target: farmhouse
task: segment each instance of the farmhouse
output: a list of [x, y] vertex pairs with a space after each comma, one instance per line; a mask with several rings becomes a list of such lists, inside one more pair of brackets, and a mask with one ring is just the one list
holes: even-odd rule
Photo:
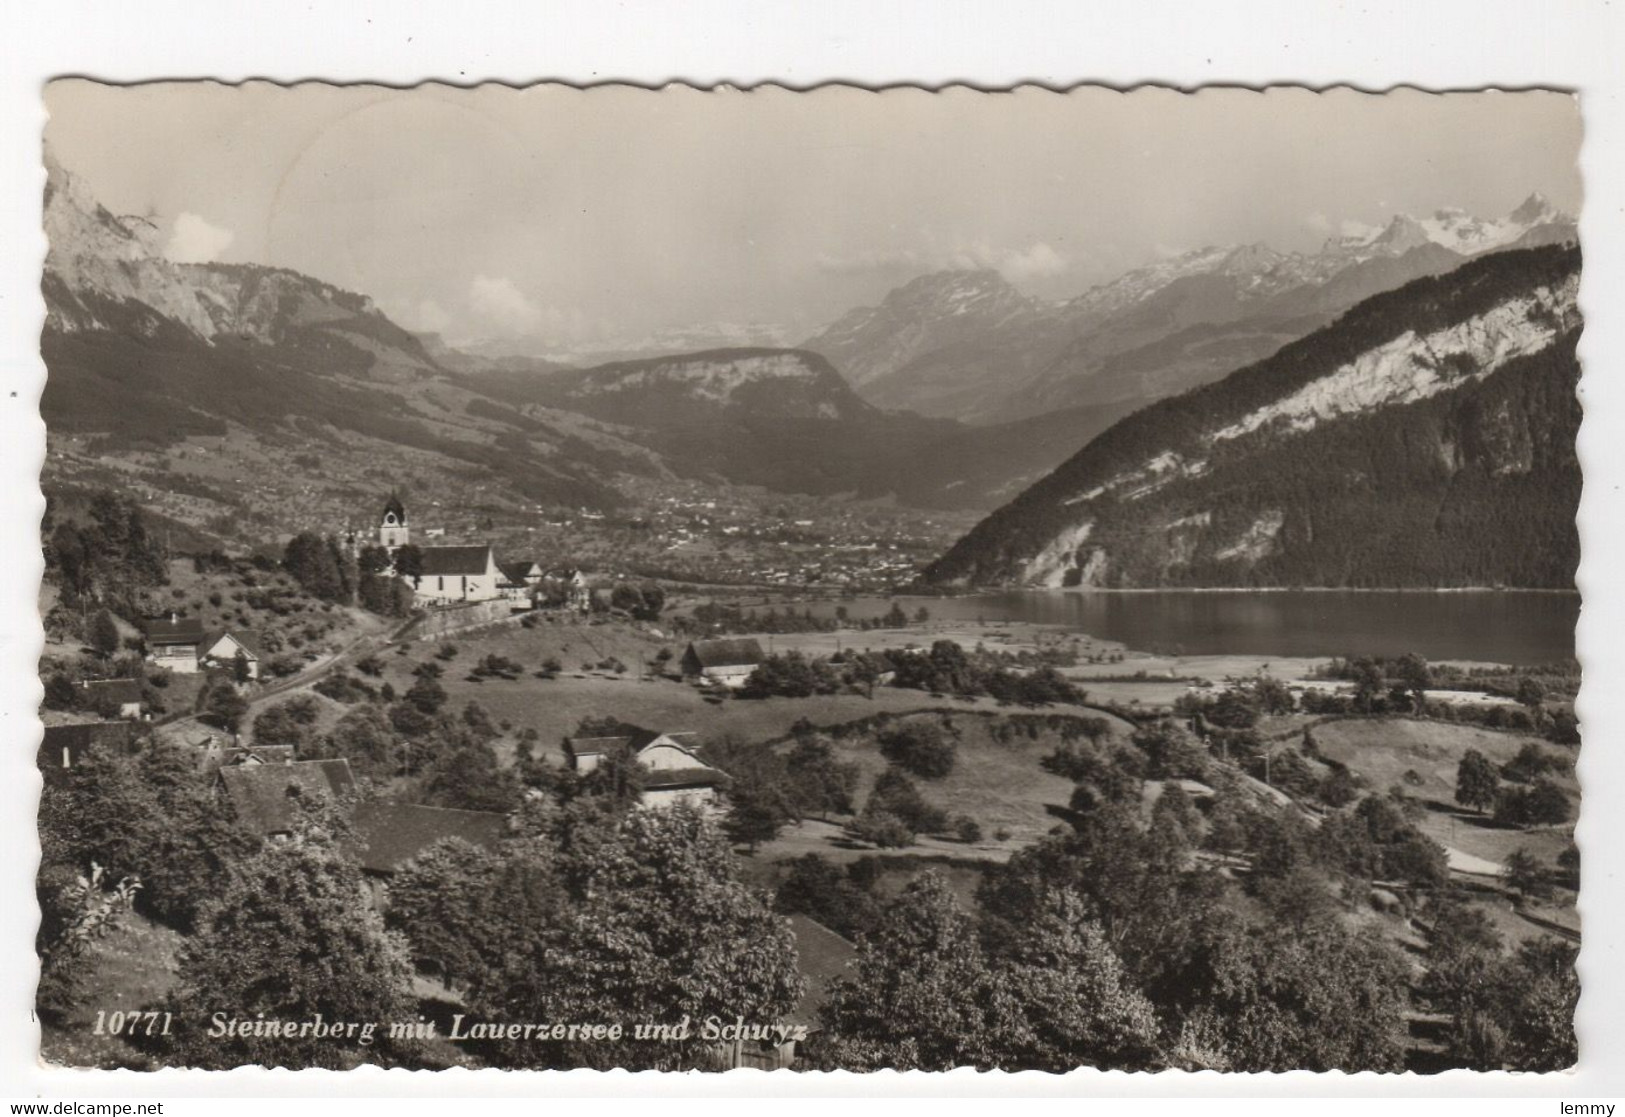
[[504, 596], [516, 601], [528, 601], [533, 597], [543, 578], [543, 570], [537, 563], [527, 560], [517, 560], [499, 564], [501, 575], [500, 589]]
[[572, 768], [580, 774], [591, 773], [612, 754], [630, 755], [643, 770], [642, 805], [663, 808], [683, 802], [698, 806], [715, 804], [720, 789], [727, 781], [726, 774], [702, 761], [695, 753], [674, 739], [675, 735], [640, 729], [624, 736], [565, 739], [566, 754]]
[[549, 572], [542, 578], [542, 585], [547, 594], [548, 601], [581, 613], [590, 611], [592, 600], [592, 592], [585, 576], [581, 570], [573, 568], [565, 568]]
[[253, 644], [243, 635], [229, 631], [207, 634], [202, 644], [202, 661], [205, 666], [234, 669], [239, 656], [246, 662], [247, 678], [256, 680], [260, 678], [261, 661], [259, 653]]
[[137, 721], [142, 717], [144, 700], [141, 684], [133, 679], [86, 680], [81, 686], [86, 692], [84, 705], [108, 717], [115, 716]]
[[75, 766], [91, 751], [129, 752], [135, 737], [135, 727], [125, 720], [116, 720], [47, 726], [37, 756], [38, 767], [67, 769]]
[[541, 565], [529, 560], [515, 560], [500, 564], [501, 572], [510, 584], [519, 586], [534, 587], [540, 583], [544, 575]]
[[681, 670], [685, 678], [718, 683], [732, 687], [742, 686], [764, 659], [760, 644], [754, 639], [736, 639], [698, 640], [689, 644], [681, 660]]
[[356, 784], [347, 760], [342, 758], [281, 763], [247, 763], [219, 768], [219, 781], [223, 794], [234, 810], [239, 825], [256, 836], [264, 838], [284, 838], [292, 833], [302, 808], [313, 807], [353, 791]]
[[201, 620], [178, 616], [172, 612], [168, 617], [151, 619], [145, 623], [145, 635], [148, 652], [147, 658], [156, 665], [178, 673], [189, 674], [197, 672], [205, 636]]
[[504, 577], [489, 545], [422, 547], [421, 573], [411, 579], [418, 599], [432, 605], [493, 600], [501, 596], [500, 584]]

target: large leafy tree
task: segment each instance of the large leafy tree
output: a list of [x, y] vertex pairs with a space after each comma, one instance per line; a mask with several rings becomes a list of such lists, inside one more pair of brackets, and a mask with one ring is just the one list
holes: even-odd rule
[[1061, 1073], [1083, 1066], [1136, 1069], [1156, 1064], [1158, 1023], [1151, 1004], [1134, 986], [1128, 973], [1081, 901], [1071, 895], [1054, 896], [1050, 909], [1036, 915], [1027, 935], [1015, 941], [1008, 957], [997, 968], [997, 979], [1017, 1000], [1024, 1026], [1012, 1034], [1012, 1049], [1005, 1061], [1006, 1069], [1037, 1069]]
[[[500, 971], [472, 1001], [485, 1018], [622, 1022], [628, 1031], [620, 1042], [522, 1042], [499, 1046], [498, 1055], [506, 1065], [674, 1068], [699, 1061], [697, 1028], [708, 1017], [766, 1023], [782, 1020], [802, 993], [788, 924], [740, 880], [729, 844], [703, 814], [685, 807], [616, 813], [589, 797], [547, 819], [542, 828], [558, 883], [550, 918], [505, 952]], [[633, 1040], [629, 1032], [634, 1021], [679, 1024], [686, 1015], [697, 1035], [688, 1044]]]
[[958, 904], [943, 877], [929, 871], [914, 880], [887, 909], [878, 927], [862, 940], [852, 974], [835, 982], [821, 1013], [827, 1036], [817, 1057], [823, 1065], [848, 1069], [946, 1070], [965, 1065], [986, 1069], [1003, 1065], [1008, 1056], [1010, 1037], [1021, 1025], [1018, 1004], [1009, 986], [997, 979], [981, 947], [973, 921]]
[[547, 842], [531, 837], [508, 843], [499, 852], [478, 848], [459, 838], [444, 839], [403, 867], [391, 882], [387, 924], [405, 934], [414, 963], [477, 1001], [493, 997], [506, 959], [550, 925], [562, 906], [553, 848]]
[[1329, 921], [1310, 925], [1301, 931], [1292, 927], [1247, 927], [1232, 919], [1219, 919], [1204, 928], [1193, 961], [1185, 973], [1178, 1010], [1183, 1036], [1204, 1036], [1208, 1066], [1235, 1071], [1344, 1070], [1400, 1071], [1404, 1063], [1408, 968], [1400, 954], [1380, 940], [1351, 933]]
[[54, 865], [78, 870], [92, 863], [102, 866], [110, 878], [138, 877], [144, 882], [135, 904], [140, 911], [186, 932], [194, 928], [200, 904], [223, 888], [238, 861], [252, 853], [255, 845], [222, 814], [210, 782], [182, 747], [152, 741], [137, 757], [93, 751], [72, 768], [53, 772], [42, 792], [39, 820], [42, 854], [42, 876]]
[[1479, 751], [1470, 748], [1464, 754], [1458, 765], [1455, 795], [1456, 802], [1481, 812], [1494, 806], [1499, 788], [1499, 777], [1493, 764]]
[[[267, 846], [247, 863], [205, 914], [202, 932], [189, 941], [181, 957], [174, 1015], [183, 1025], [175, 1055], [186, 1064], [218, 1069], [246, 1065], [343, 1068], [365, 1061], [390, 1061], [400, 1053], [392, 1049], [382, 1022], [413, 1019], [413, 1004], [407, 994], [411, 971], [400, 942], [386, 931], [382, 918], [370, 904], [359, 870], [326, 841], [309, 835], [287, 843]], [[378, 1023], [378, 1033], [366, 1044], [359, 1036], [209, 1036], [206, 1030], [217, 1012], [239, 1020], [306, 1021]]]

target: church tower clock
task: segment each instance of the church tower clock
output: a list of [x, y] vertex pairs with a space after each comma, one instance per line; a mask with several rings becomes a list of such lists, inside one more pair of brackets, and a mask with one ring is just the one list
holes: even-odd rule
[[379, 529], [379, 543], [391, 552], [409, 543], [409, 532], [405, 508], [398, 495], [392, 494], [385, 507]]

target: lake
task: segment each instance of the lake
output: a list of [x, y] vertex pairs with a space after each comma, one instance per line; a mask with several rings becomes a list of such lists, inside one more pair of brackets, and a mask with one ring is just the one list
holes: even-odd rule
[[[1396, 655], [1412, 650], [1431, 660], [1465, 659], [1514, 664], [1546, 663], [1573, 657], [1579, 594], [1519, 591], [1414, 592], [1404, 591], [1204, 591], [1080, 592], [1034, 590], [991, 593], [949, 598], [896, 598], [910, 614], [923, 604], [935, 620], [1008, 620], [1067, 626], [1136, 649], [1196, 655], [1232, 653], [1302, 656], [1359, 654]], [[814, 615], [829, 615], [842, 604], [854, 619], [885, 614], [892, 598], [861, 598], [811, 604]]]

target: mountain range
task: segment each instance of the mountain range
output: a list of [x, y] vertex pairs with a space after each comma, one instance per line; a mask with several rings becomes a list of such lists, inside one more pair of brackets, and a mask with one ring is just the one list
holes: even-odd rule
[[[152, 221], [109, 213], [77, 178], [50, 160], [44, 219], [50, 244], [42, 286], [48, 310], [41, 348], [50, 374], [40, 405], [53, 437], [52, 469], [65, 469], [61, 438], [90, 440], [71, 465], [163, 491], [225, 525], [254, 502], [288, 500], [287, 488], [255, 487], [254, 474], [361, 495], [406, 476], [449, 480], [451, 497], [597, 509], [623, 504], [642, 478], [674, 478], [844, 499], [893, 499], [918, 507], [998, 512], [932, 571], [943, 582], [1019, 581], [1133, 584], [1242, 576], [1222, 560], [1149, 569], [1115, 542], [1104, 567], [1055, 541], [1077, 526], [1045, 502], [1080, 460], [1093, 461], [1128, 430], [1148, 431], [1170, 413], [1146, 405], [1244, 367], [1271, 362], [1356, 319], [1370, 291], [1521, 253], [1491, 251], [1572, 238], [1572, 224], [1536, 197], [1497, 223], [1448, 211], [1423, 220], [1397, 219], [1377, 234], [1337, 239], [1316, 255], [1281, 255], [1260, 247], [1216, 249], [1163, 261], [1058, 305], [1024, 296], [991, 272], [941, 272], [904, 285], [873, 310], [855, 311], [803, 348], [731, 347], [576, 367], [521, 353], [470, 353], [401, 329], [364, 296], [286, 269], [247, 264], [182, 264], [166, 258]], [[176, 469], [170, 452], [194, 435], [248, 446], [224, 482], [199, 465]], [[891, 406], [887, 399], [911, 377], [979, 422]], [[1105, 514], [1091, 517], [1090, 541], [1116, 538]], [[1261, 559], [1246, 577], [1285, 577]], [[1226, 443], [1226, 454], [1261, 437], [1251, 430]], [[1391, 315], [1423, 290], [1409, 285]], [[137, 456], [116, 467], [109, 456], [126, 450]]]
[[1081, 406], [1138, 406], [1216, 379], [1320, 328], [1362, 300], [1420, 277], [1441, 274], [1487, 252], [1575, 240], [1575, 223], [1536, 193], [1500, 220], [1484, 220], [1450, 208], [1425, 217], [1395, 216], [1384, 228], [1329, 239], [1313, 253], [1281, 253], [1261, 244], [1198, 249], [1133, 271], [1063, 302], [1049, 302], [1020, 293], [994, 270], [949, 271], [923, 276], [891, 291], [878, 306], [854, 309], [802, 344], [830, 360], [871, 403], [985, 425]]
[[925, 581], [938, 585], [1024, 584], [1057, 587], [1244, 586], [1514, 586], [1571, 588], [1579, 551], [1575, 521], [1581, 481], [1575, 446], [1578, 429], [1578, 248], [1548, 246], [1483, 254], [1453, 270], [1364, 300], [1335, 322], [1212, 384], [1162, 400], [1113, 425], [1032, 488], [984, 520], [927, 571]]
[[[1052, 414], [989, 430], [883, 410], [861, 399], [822, 356], [798, 349], [732, 348], [577, 369], [532, 356], [467, 353], [399, 328], [366, 297], [290, 270], [247, 264], [185, 264], [166, 259], [151, 221], [108, 213], [78, 178], [50, 161], [44, 219], [50, 245], [42, 285], [48, 309], [41, 347], [50, 373], [40, 407], [53, 435], [94, 434], [109, 448], [160, 450], [190, 436], [245, 436], [285, 457], [314, 454], [353, 478], [395, 465], [420, 464], [428, 475], [484, 471], [522, 501], [604, 508], [622, 504], [626, 478], [666, 476], [827, 496], [898, 499], [922, 507], [989, 509], [1008, 499], [1120, 414], [1107, 407]], [[178, 477], [154, 476], [154, 485], [182, 485]]]

